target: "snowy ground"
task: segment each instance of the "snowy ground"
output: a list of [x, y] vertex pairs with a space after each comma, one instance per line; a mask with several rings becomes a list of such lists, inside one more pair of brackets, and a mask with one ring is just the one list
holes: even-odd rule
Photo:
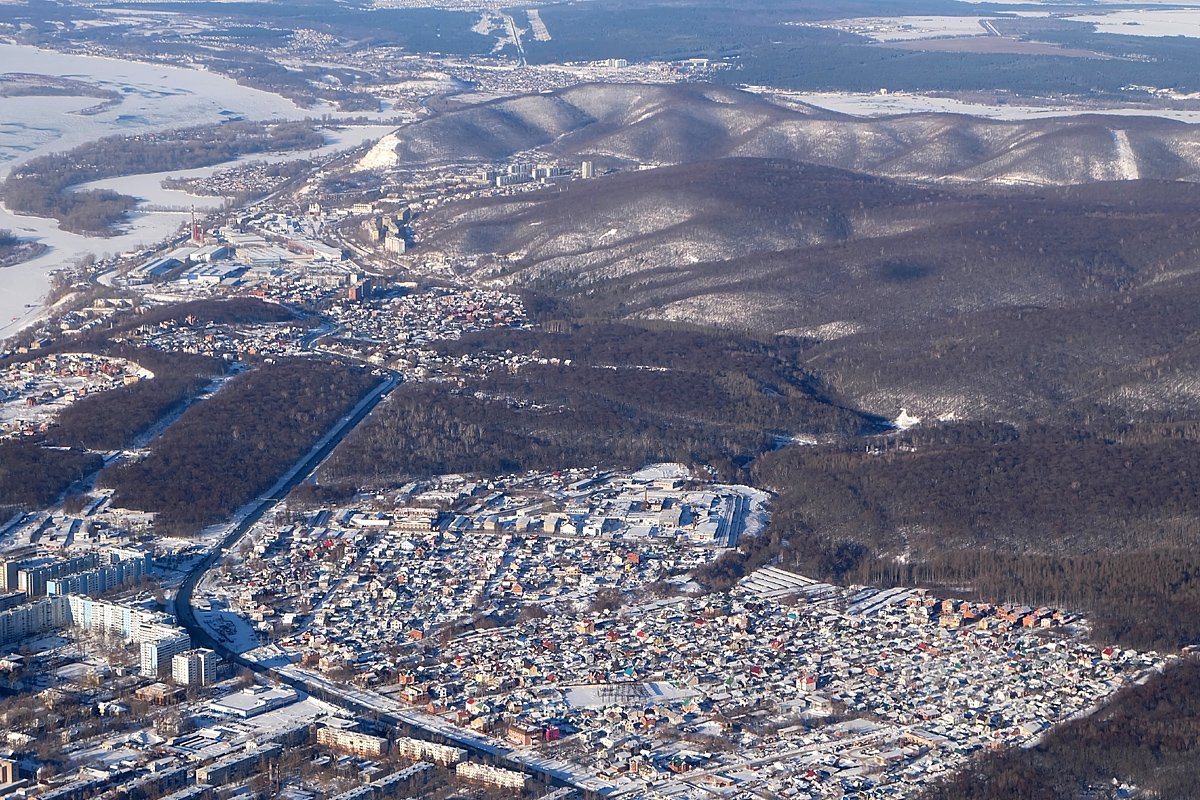
[[1200, 124], [1200, 109], [1155, 109], [1127, 106], [1022, 105], [1018, 103], [998, 105], [962, 101], [954, 98], [928, 96], [906, 93], [801, 92], [787, 92], [759, 86], [743, 86], [749, 91], [859, 117], [873, 117], [920, 113], [949, 113], [1001, 120], [1020, 120], [1087, 115], [1108, 115], [1158, 117]]
[[987, 33], [982, 23], [984, 18], [965, 16], [898, 16], [891, 17], [841, 19], [827, 22], [811, 23], [815, 26], [845, 31], [868, 37], [878, 42], [904, 41], [953, 36], [981, 36]]
[[730, 520], [728, 536], [725, 546], [734, 548], [743, 537], [754, 537], [764, 532], [770, 518], [769, 504], [772, 496], [765, 491], [742, 485], [715, 485], [714, 489], [720, 492], [730, 492], [738, 494], [745, 500], [734, 509], [735, 518]]
[[1200, 12], [1195, 9], [1186, 10], [1176, 9], [1138, 9], [1099, 14], [1068, 17], [1074, 21], [1094, 24], [1096, 32], [1114, 34], [1151, 37], [1180, 36], [1195, 38], [1200, 38]]
[[128, 747], [113, 747], [111, 743], [106, 741], [73, 751], [72, 755], [80, 763], [85, 763], [92, 767], [101, 768], [116, 767], [120, 762], [128, 760], [136, 763], [143, 757], [143, 753]]
[[244, 731], [256, 736], [277, 736], [302, 724], [312, 724], [318, 720], [337, 716], [339, 711], [337, 707], [309, 696], [302, 695], [300, 700], [277, 709], [260, 714], [245, 720], [231, 720], [227, 718], [217, 718], [217, 729], [224, 730]]
[[616, 704], [621, 705], [646, 705], [662, 702], [667, 702], [697, 695], [697, 691], [678, 686], [668, 682], [659, 681], [633, 685], [615, 684], [580, 685], [564, 687], [565, 701], [573, 708], [602, 708]]
[[691, 474], [687, 466], [679, 463], [662, 463], [650, 465], [630, 475], [634, 480], [645, 481], [677, 479], [687, 480]]
[[212, 610], [197, 610], [196, 615], [197, 621], [216, 639], [233, 651], [240, 654], [259, 647], [261, 643], [258, 635], [251, 627], [249, 621], [237, 614], [220, 607], [220, 601], [214, 600]]

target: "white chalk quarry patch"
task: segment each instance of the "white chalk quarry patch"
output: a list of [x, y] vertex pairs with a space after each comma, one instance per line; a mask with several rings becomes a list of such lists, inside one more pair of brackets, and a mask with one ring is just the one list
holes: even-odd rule
[[397, 166], [400, 160], [397, 149], [399, 142], [399, 137], [393, 132], [382, 137], [354, 167], [355, 171], [367, 171], [388, 169]]
[[1117, 171], [1121, 180], [1137, 180], [1140, 176], [1139, 166], [1129, 138], [1128, 132], [1122, 129], [1112, 131], [1114, 143], [1117, 151]]

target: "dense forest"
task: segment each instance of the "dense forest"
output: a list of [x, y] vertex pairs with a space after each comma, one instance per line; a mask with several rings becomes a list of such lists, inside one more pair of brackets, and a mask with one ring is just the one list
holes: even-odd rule
[[921, 800], [1075, 800], [1080, 797], [1116, 798], [1122, 782], [1136, 786], [1140, 797], [1171, 800], [1196, 797], [1200, 781], [1200, 661], [1192, 656], [1152, 677], [1146, 684], [1125, 689], [1095, 715], [1052, 729], [1036, 747], [1001, 751], [987, 755], [923, 794]]
[[115, 349], [113, 353], [129, 359], [154, 373], [154, 378], [85, 397], [64, 409], [57, 417], [55, 426], [46, 435], [51, 444], [73, 446], [96, 450], [116, 450], [129, 446], [163, 419], [181, 408], [225, 369], [217, 360], [203, 356], [147, 350]]
[[265, 366], [235, 378], [213, 397], [193, 406], [151, 444], [149, 456], [140, 461], [106, 470], [100, 477], [100, 485], [114, 489], [114, 505], [156, 512], [156, 524], [162, 531], [187, 535], [230, 514], [270, 486], [379, 380], [366, 370], [322, 362], [298, 360], [277, 365]]
[[42, 447], [39, 443], [22, 439], [0, 442], [0, 516], [15, 508], [30, 510], [42, 508], [53, 503], [75, 482], [98, 470], [103, 465], [100, 456], [77, 450]]
[[[1200, 416], [1196, 376], [1200, 353], [1192, 319], [1200, 294], [1200, 278], [1187, 267], [1200, 257], [1200, 231], [1190, 222], [1200, 201], [1200, 186], [1186, 181], [1115, 182], [1059, 188], [924, 188], [776, 159], [721, 159], [609, 176], [566, 191], [558, 188], [447, 205], [430, 213], [420, 222], [434, 244], [477, 257], [474, 277], [526, 285], [572, 302], [576, 318], [670, 318], [768, 334], [785, 331], [822, 339], [807, 351], [805, 366], [859, 407], [891, 417], [905, 406], [913, 416], [1090, 425]], [[1034, 139], [1047, 148], [1021, 168], [1041, 171], [1075, 149], [1072, 136], [1085, 136], [1095, 157], [1112, 138], [1081, 124], [1081, 133], [1054, 132], [1042, 122]], [[655, 124], [653, 142], [664, 136], [691, 153], [686, 124], [670, 118]], [[710, 117], [679, 88], [670, 95], [701, 124]], [[656, 211], [626, 225], [629, 197], [639, 197]], [[467, 139], [480, 114], [434, 131]], [[980, 142], [980, 131], [955, 118], [953, 141]], [[909, 134], [878, 129], [856, 141], [907, 141]], [[962, 143], [953, 160], [972, 164], [977, 147]], [[619, 146], [602, 135], [591, 137], [598, 148]], [[763, 113], [747, 102], [747, 114]], [[487, 123], [502, 124], [496, 112]]]
[[324, 137], [312, 124], [300, 122], [271, 124], [244, 122], [226, 123], [137, 136], [111, 136], [81, 145], [70, 151], [34, 158], [12, 172], [4, 182], [2, 192], [6, 205], [16, 213], [55, 218], [64, 229], [77, 233], [112, 234], [125, 213], [134, 207], [136, 199], [108, 190], [72, 190], [77, 185], [110, 177], [214, 165], [248, 154], [316, 148], [324, 144]]
[[[1109, 60], [1006, 53], [938, 53], [883, 46], [861, 36], [821, 27], [793, 24], [799, 21], [822, 21], [878, 15], [884, 10], [879, 4], [822, 2], [788, 5], [786, 9], [771, 4], [731, 7], [709, 3], [611, 3], [555, 4], [541, 14], [553, 38], [525, 42], [525, 56], [533, 63], [624, 58], [633, 61], [700, 57], [724, 60], [731, 68], [716, 73], [716, 81], [809, 90], [858, 91], [995, 91], [1000, 73], [1006, 90], [1038, 95], [1069, 93], [1095, 97], [1120, 96], [1130, 84], [1198, 88], [1194, 81], [1197, 52], [1184, 41], [1172, 46], [1171, 37], [1113, 36], [1098, 34], [1082, 23], [1056, 34], [1038, 29], [1035, 39], [1059, 41], [1077, 48], [1103, 49], [1118, 56]], [[904, 14], [962, 15], [967, 12], [961, 3], [927, 0], [918, 7], [904, 6]], [[602, 38], [593, 35], [598, 29], [607, 32]]]
[[789, 496], [777, 509], [783, 520], [802, 513], [812, 526], [833, 535], [857, 537], [886, 548], [908, 547], [920, 553], [983, 547], [1008, 552], [1087, 553], [1153, 547], [1190, 547], [1200, 543], [1200, 498], [1195, 491], [1195, 476], [1200, 475], [1200, 427], [1162, 433], [1140, 426], [1107, 436], [1068, 429], [1017, 428], [1001, 425], [961, 424], [917, 429], [890, 438], [887, 443], [865, 442], [846, 447], [788, 449], [765, 457], [756, 465], [755, 478], [765, 485], [788, 488]]
[[764, 455], [751, 467], [755, 482], [778, 491], [768, 531], [700, 572], [699, 578], [714, 589], [727, 587], [751, 570], [774, 559], [799, 572], [839, 582], [923, 586], [986, 599], [1055, 605], [1088, 612], [1098, 640], [1145, 648], [1174, 649], [1200, 640], [1200, 526], [1196, 522], [1200, 507], [1190, 476], [1196, 474], [1200, 452], [1186, 425], [1166, 431], [1134, 427], [1109, 440], [1051, 429], [1020, 432], [1006, 425], [953, 425], [942, 428], [918, 429], [864, 445], [789, 448]]
[[872, 431], [880, 422], [840, 406], [816, 379], [797, 365], [795, 343], [785, 340], [766, 342], [674, 329], [652, 330], [620, 325], [594, 325], [563, 334], [503, 331], [480, 334], [441, 345], [448, 354], [521, 352], [538, 354], [542, 362], [525, 364], [516, 374], [501, 369], [463, 389], [448, 383], [402, 386], [338, 448], [321, 474], [327, 480], [380, 486], [411, 476], [463, 471], [488, 473], [598, 465], [637, 467], [649, 461], [672, 460], [712, 465], [722, 477], [733, 478], [754, 455], [777, 444], [778, 438], [802, 432], [818, 435]]

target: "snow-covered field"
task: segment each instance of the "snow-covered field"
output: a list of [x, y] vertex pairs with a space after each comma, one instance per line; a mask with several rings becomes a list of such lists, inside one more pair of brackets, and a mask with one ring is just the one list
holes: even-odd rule
[[646, 466], [630, 475], [634, 480], [643, 481], [666, 480], [678, 479], [685, 480], [691, 477], [691, 471], [686, 465], [672, 462], [665, 462]]
[[918, 40], [943, 37], [980, 36], [987, 33], [982, 23], [984, 18], [967, 16], [898, 16], [891, 17], [857, 18], [815, 23], [815, 25], [857, 34], [882, 42]]
[[637, 685], [631, 692], [628, 684], [600, 684], [567, 686], [563, 690], [566, 703], [573, 708], [602, 708], [613, 705], [645, 705], [696, 696], [698, 691], [664, 681], [656, 681]]
[[1069, 17], [1070, 20], [1094, 24], [1096, 32], [1123, 35], [1154, 37], [1179, 36], [1200, 38], [1200, 11], [1193, 9], [1137, 9], [1098, 14]]
[[853, 116], [872, 117], [919, 113], [950, 113], [1002, 120], [1023, 120], [1092, 114], [1155, 117], [1177, 120], [1190, 123], [1200, 123], [1200, 109], [1156, 109], [1122, 106], [1083, 107], [1068, 105], [1032, 105], [1010, 104], [997, 105], [969, 102], [947, 97], [936, 97], [905, 93], [785, 92], [765, 87], [746, 86], [747, 90], [782, 98]]

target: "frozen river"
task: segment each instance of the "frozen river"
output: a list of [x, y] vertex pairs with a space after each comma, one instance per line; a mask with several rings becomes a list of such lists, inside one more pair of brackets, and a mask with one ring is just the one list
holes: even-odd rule
[[[228, 78], [201, 70], [87, 56], [66, 55], [29, 46], [0, 44], [0, 73], [26, 73], [69, 78], [121, 93], [121, 99], [98, 113], [79, 113], [104, 102], [97, 97], [0, 97], [0, 178], [27, 159], [53, 152], [59, 152], [105, 136], [136, 133], [209, 123], [239, 117], [251, 119], [298, 119], [328, 113], [328, 108], [303, 109], [278, 95], [240, 85]], [[116, 253], [160, 240], [178, 228], [189, 215], [185, 210], [135, 214], [125, 234], [109, 238], [80, 236], [61, 231], [54, 220], [14, 215], [0, 206], [0, 226], [50, 246], [50, 251], [36, 260], [0, 270], [0, 340], [12, 335], [36, 318], [49, 283], [48, 272], [90, 254]], [[220, 202], [211, 198], [195, 199], [181, 192], [168, 192], [157, 185], [165, 174], [103, 180], [102, 185], [137, 196], [150, 205], [205, 208]], [[320, 152], [351, 147], [366, 139], [382, 136], [389, 128], [368, 127], [331, 134], [331, 142]], [[171, 174], [202, 175], [216, 167]]]
[[131, 134], [186, 125], [208, 123], [239, 116], [256, 119], [275, 118], [301, 118], [314, 114], [277, 95], [240, 85], [228, 78], [201, 70], [98, 57], [69, 55], [22, 45], [0, 44], [0, 73], [24, 73], [69, 78], [121, 94], [119, 101], [94, 114], [78, 113], [105, 102], [95, 97], [0, 97], [0, 178], [14, 165], [35, 156], [68, 149], [88, 141], [114, 134]]

